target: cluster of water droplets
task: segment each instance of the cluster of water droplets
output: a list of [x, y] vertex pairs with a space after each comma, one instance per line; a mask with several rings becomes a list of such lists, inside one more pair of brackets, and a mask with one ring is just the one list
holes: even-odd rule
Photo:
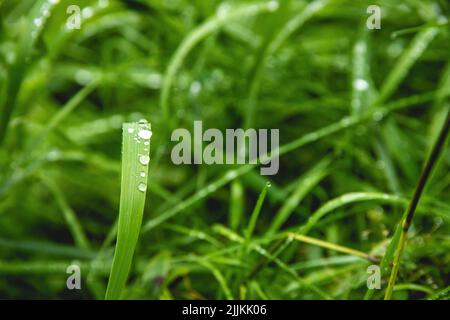
[[[141, 165], [145, 167], [149, 165], [150, 161], [149, 152], [150, 140], [152, 136], [152, 132], [149, 124], [144, 118], [138, 122], [138, 127], [136, 130], [133, 128], [128, 128], [128, 133], [133, 134], [134, 136], [134, 141], [138, 144], [143, 143], [144, 147], [143, 149], [144, 153], [138, 155], [138, 160]], [[146, 179], [147, 175], [145, 171], [141, 171], [138, 176], [146, 181], [138, 183], [138, 190], [141, 192], [145, 192], [147, 189]]]
[[85, 7], [81, 12], [81, 14], [82, 18], [87, 19], [91, 18], [96, 12], [102, 9], [104, 9], [108, 7], [110, 3], [109, 4], [109, 0], [99, 0], [97, 5]]
[[60, 0], [49, 0], [45, 2], [44, 2], [39, 9], [39, 11], [35, 18], [33, 20], [33, 27], [31, 33], [32, 38], [33, 40], [37, 39], [38, 36], [42, 30], [43, 27], [45, 23], [51, 15], [51, 10], [54, 6], [60, 2]]

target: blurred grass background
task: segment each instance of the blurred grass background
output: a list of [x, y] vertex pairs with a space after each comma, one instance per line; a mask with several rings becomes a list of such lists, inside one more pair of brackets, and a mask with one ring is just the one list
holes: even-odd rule
[[[166, 299], [242, 298], [253, 299], [362, 299], [366, 291], [367, 267], [375, 262], [310, 244], [293, 241], [276, 262], [265, 263], [270, 246], [288, 231], [296, 231], [314, 213], [325, 213], [308, 231], [308, 236], [377, 256], [381, 256], [414, 189], [421, 168], [449, 106], [450, 77], [449, 2], [444, 0], [362, 1], [331, 0], [229, 1], [207, 0], [145, 0], [23, 1], [0, 0], [0, 298], [103, 299], [113, 251], [120, 190], [121, 123], [146, 118], [153, 124], [152, 151], [144, 222], [125, 298]], [[401, 264], [394, 299], [448, 298], [449, 277], [450, 153], [447, 147], [419, 208]], [[280, 143], [287, 150], [280, 159], [280, 172], [274, 177], [259, 176], [259, 169], [236, 171], [228, 166], [172, 165], [170, 131], [180, 126], [192, 131], [193, 120], [202, 120], [204, 128], [280, 128]], [[248, 244], [243, 239], [256, 201], [268, 180], [271, 185]], [[82, 290], [66, 290], [66, 267], [76, 262], [82, 266]], [[367, 30], [367, 6], [375, 4], [382, 9], [381, 30]], [[68, 6], [75, 4], [81, 8], [81, 29], [67, 30]], [[375, 291], [374, 298], [382, 298], [382, 290]]]

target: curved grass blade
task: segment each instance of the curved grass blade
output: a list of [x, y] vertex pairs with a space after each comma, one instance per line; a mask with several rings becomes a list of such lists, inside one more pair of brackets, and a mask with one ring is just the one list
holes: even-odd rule
[[417, 34], [410, 45], [400, 58], [398, 62], [388, 76], [380, 90], [380, 94], [376, 104], [381, 104], [388, 100], [392, 95], [406, 76], [408, 72], [413, 65], [421, 56], [432, 41], [438, 34], [440, 30], [436, 27], [430, 27]]
[[427, 160], [417, 185], [413, 196], [406, 212], [399, 225], [401, 225], [401, 229], [399, 228], [400, 235], [394, 256], [392, 269], [385, 295], [385, 300], [389, 300], [391, 298], [394, 288], [398, 272], [401, 255], [404, 249], [408, 231], [410, 227], [418, 204], [427, 182], [443, 150], [450, 131], [450, 109], [447, 107], [447, 114], [445, 118], [443, 126], [430, 154]]
[[298, 229], [298, 234], [304, 235], [312, 229], [317, 223], [320, 219], [328, 213], [338, 208], [354, 202], [369, 201], [377, 200], [382, 201], [386, 203], [399, 204], [404, 204], [404, 199], [398, 196], [381, 193], [367, 192], [358, 192], [356, 193], [351, 193], [345, 194], [341, 196], [331, 200], [326, 203], [311, 215], [307, 222]]
[[42, 174], [40, 178], [47, 187], [50, 190], [54, 197], [63, 214], [63, 216], [67, 225], [78, 248], [82, 249], [89, 250], [91, 247], [86, 235], [85, 231], [76, 214], [67, 201], [63, 193], [57, 185], [51, 178], [47, 177]]
[[290, 216], [295, 209], [308, 193], [327, 175], [327, 168], [331, 161], [327, 158], [323, 160], [304, 175], [301, 179], [298, 185], [290, 197], [286, 200], [284, 204], [281, 208], [276, 214], [268, 230], [269, 235], [274, 233], [279, 230], [284, 223]]
[[270, 183], [267, 183], [261, 192], [257, 200], [257, 202], [251, 215], [248, 226], [245, 233], [245, 240], [246, 244], [248, 244], [253, 233], [255, 227], [265, 199], [267, 192], [268, 188], [270, 188]]
[[146, 196], [149, 156], [151, 131], [148, 123], [142, 121], [138, 123], [128, 123], [123, 125], [122, 169], [120, 207], [116, 246], [107, 289], [105, 299], [120, 299], [127, 280], [131, 265], [141, 226]]

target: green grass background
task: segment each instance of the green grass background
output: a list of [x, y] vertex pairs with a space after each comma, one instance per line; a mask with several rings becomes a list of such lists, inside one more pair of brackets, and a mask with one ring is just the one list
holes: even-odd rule
[[[318, 245], [293, 240], [273, 261], [271, 248], [290, 231], [299, 231], [310, 237], [363, 252], [377, 258], [381, 257], [411, 196], [428, 153], [449, 108], [450, 77], [449, 4], [446, 0], [360, 1], [331, 0], [230, 1], [205, 0], [61, 1], [56, 4], [41, 0], [0, 0], [0, 299], [103, 299], [113, 257], [121, 187], [121, 124], [147, 118], [153, 130], [147, 194], [142, 228], [123, 298], [152, 299], [326, 299], [362, 299], [366, 293], [367, 267], [375, 262]], [[420, 203], [401, 262], [394, 299], [448, 298], [450, 259], [450, 153], [447, 146]], [[170, 131], [181, 126], [191, 131], [194, 120], [202, 120], [204, 128], [280, 128], [280, 172], [274, 177], [259, 176], [259, 168], [197, 165], [172, 165]], [[66, 30], [67, 7], [75, 3], [83, 9], [81, 30]], [[66, 267], [75, 263], [81, 266], [82, 290], [66, 289]], [[368, 6], [376, 3], [382, 10], [381, 30], [367, 30]], [[371, 298], [382, 299], [388, 276], [383, 273], [382, 290], [375, 290]], [[260, 208], [254, 209], [262, 190], [268, 193]], [[356, 90], [361, 80], [368, 85], [365, 90]], [[42, 6], [48, 3], [48, 12], [42, 16]]]

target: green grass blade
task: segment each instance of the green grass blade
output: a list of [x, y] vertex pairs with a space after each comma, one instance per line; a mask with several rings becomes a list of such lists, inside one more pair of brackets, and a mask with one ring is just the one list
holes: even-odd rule
[[388, 100], [398, 87], [403, 79], [405, 78], [408, 72], [413, 65], [420, 57], [424, 52], [428, 46], [440, 31], [438, 27], [430, 27], [416, 35], [412, 42], [405, 52], [403, 53], [398, 62], [388, 76], [380, 90], [380, 94], [377, 100], [377, 104], [381, 104]]
[[149, 156], [149, 141], [151, 134], [149, 124], [142, 121], [138, 123], [128, 123], [123, 125], [122, 168], [120, 207], [116, 246], [107, 289], [105, 299], [120, 299], [128, 277], [136, 245], [140, 231], [146, 196]]
[[394, 288], [400, 263], [400, 259], [406, 243], [407, 233], [411, 225], [416, 209], [426, 185], [439, 158], [445, 146], [450, 130], [450, 108], [447, 108], [447, 114], [444, 120], [444, 123], [428, 158], [418, 182], [413, 196], [406, 212], [399, 225], [401, 225], [401, 233], [396, 249], [393, 261], [393, 266], [385, 296], [385, 300], [389, 300], [391, 298]]
[[364, 201], [372, 201], [377, 200], [381, 202], [396, 204], [404, 204], [404, 199], [398, 196], [381, 193], [369, 192], [358, 192], [354, 193], [348, 193], [327, 202], [311, 215], [307, 222], [299, 228], [298, 233], [304, 235], [310, 231], [319, 221], [322, 217], [329, 213], [338, 208], [352, 203]]
[[56, 1], [42, 0], [36, 2], [30, 11], [26, 29], [22, 34], [17, 52], [16, 51], [17, 57], [14, 64], [11, 67], [9, 71], [10, 77], [7, 82], [6, 87], [6, 94], [4, 99], [0, 98], [0, 146], [3, 142], [13, 111], [16, 106], [17, 100], [25, 75], [30, 64], [30, 59], [34, 45], [41, 33], [44, 26], [57, 2]]
[[257, 202], [251, 215], [248, 226], [245, 233], [245, 237], [246, 243], [248, 243], [251, 237], [254, 230], [260, 213], [267, 193], [268, 188], [270, 187], [270, 183], [267, 183], [261, 192], [257, 200]]
[[65, 197], [63, 193], [60, 189], [51, 178], [41, 175], [41, 179], [53, 195], [58, 205], [62, 211], [65, 221], [74, 239], [77, 246], [81, 249], [85, 249], [87, 250], [91, 248], [90, 244], [87, 238], [85, 231], [76, 214], [70, 206]]
[[298, 185], [291, 196], [287, 199], [284, 204], [281, 208], [276, 214], [269, 228], [268, 233], [272, 234], [280, 229], [283, 224], [289, 217], [299, 204], [302, 200], [326, 175], [327, 167], [330, 163], [330, 159], [325, 159], [318, 164], [314, 167], [302, 177]]
[[240, 180], [236, 180], [231, 183], [230, 194], [230, 199], [229, 220], [230, 228], [233, 230], [237, 230], [240, 224], [241, 219], [243, 215], [244, 209], [244, 189]]

